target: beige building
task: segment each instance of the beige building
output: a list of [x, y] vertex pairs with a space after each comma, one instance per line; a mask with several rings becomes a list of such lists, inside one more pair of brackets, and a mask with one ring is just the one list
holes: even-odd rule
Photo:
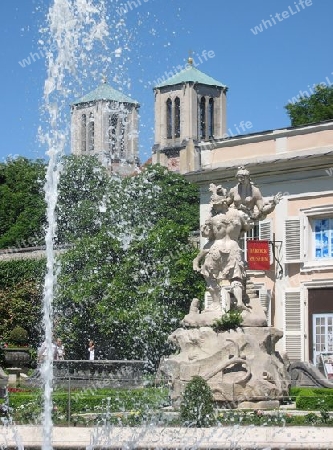
[[96, 156], [102, 164], [106, 166], [110, 172], [119, 174], [124, 176], [133, 173], [139, 162], [138, 153], [138, 117], [139, 103], [122, 93], [114, 89], [104, 81], [98, 88], [72, 103], [71, 108], [71, 146], [73, 155], [87, 155]]
[[[209, 213], [209, 183], [222, 184], [226, 189], [236, 185], [235, 176], [238, 166], [245, 166], [250, 172], [253, 180], [267, 200], [280, 191], [284, 195], [274, 213], [254, 227], [247, 237], [266, 239], [271, 242], [271, 265], [268, 271], [250, 271], [251, 278], [267, 311], [269, 323], [283, 330], [284, 336], [277, 346], [280, 351], [286, 350], [291, 361], [309, 361], [319, 365], [322, 353], [333, 352], [333, 121], [329, 121], [300, 127], [293, 127], [227, 138], [222, 138], [226, 128], [225, 109], [225, 87], [219, 83], [204, 85], [205, 76], [197, 74], [203, 82], [187, 80], [186, 71], [176, 76], [155, 88], [156, 134], [152, 160], [184, 175], [191, 181], [199, 184], [201, 200], [200, 215], [202, 224]], [[200, 134], [199, 130], [202, 93], [207, 93], [214, 101], [214, 127], [218, 132]], [[177, 97], [181, 100], [179, 138], [169, 133], [168, 113], [168, 99], [174, 104]], [[246, 236], [243, 245], [246, 259]], [[215, 89], [216, 97], [211, 94]]]

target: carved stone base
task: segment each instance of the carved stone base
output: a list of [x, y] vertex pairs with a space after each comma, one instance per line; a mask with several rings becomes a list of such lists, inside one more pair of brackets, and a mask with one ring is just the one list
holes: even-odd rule
[[214, 400], [222, 406], [233, 407], [247, 402], [258, 405], [258, 402], [277, 401], [289, 395], [290, 377], [287, 370], [287, 365], [275, 350], [275, 344], [283, 335], [281, 331], [275, 328], [267, 327], [244, 327], [229, 331], [216, 333], [210, 326], [187, 329], [179, 328], [168, 337], [179, 349], [179, 353], [165, 358], [160, 364], [160, 374], [168, 379], [171, 386], [171, 399], [174, 406], [179, 405], [183, 393], [187, 384], [193, 376], [198, 375], [204, 378], [212, 389]]

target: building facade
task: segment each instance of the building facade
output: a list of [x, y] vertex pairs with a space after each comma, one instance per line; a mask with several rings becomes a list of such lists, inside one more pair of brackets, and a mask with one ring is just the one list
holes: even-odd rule
[[132, 174], [139, 163], [138, 152], [138, 118], [139, 104], [129, 97], [115, 90], [104, 81], [98, 88], [71, 104], [71, 139], [72, 155], [87, 155], [96, 156], [101, 163], [112, 173], [117, 173], [122, 176]]
[[[181, 137], [187, 134], [188, 140], [177, 147], [175, 140], [172, 152], [165, 137], [168, 129], [166, 101], [176, 93], [172, 78], [163, 85], [163, 95], [159, 92], [161, 88], [157, 87], [157, 118], [156, 145], [153, 151], [153, 161], [186, 175], [187, 179], [198, 184], [200, 188], [200, 216], [202, 225], [209, 213], [210, 183], [221, 184], [228, 189], [236, 184], [235, 175], [239, 166], [244, 166], [250, 171], [252, 180], [260, 189], [264, 197], [269, 201], [278, 191], [284, 195], [273, 213], [253, 228], [243, 240], [244, 256], [246, 260], [246, 238], [270, 240], [271, 245], [271, 265], [269, 271], [248, 271], [266, 311], [269, 323], [282, 330], [285, 336], [277, 345], [277, 350], [286, 351], [291, 361], [305, 361], [320, 365], [322, 354], [333, 353], [333, 120], [305, 126], [279, 129], [227, 138], [198, 134], [198, 116], [184, 112], [182, 119], [193, 122], [182, 126]], [[200, 96], [197, 96], [196, 109], [200, 108]], [[196, 130], [196, 134], [190, 135], [187, 130]], [[225, 105], [221, 110], [225, 119]], [[183, 88], [185, 92], [188, 87], [185, 83]], [[221, 132], [226, 129], [224, 123]]]

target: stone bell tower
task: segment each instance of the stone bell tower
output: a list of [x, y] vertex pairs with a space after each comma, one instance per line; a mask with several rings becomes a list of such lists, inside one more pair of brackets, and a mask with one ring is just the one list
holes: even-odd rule
[[138, 153], [138, 115], [139, 105], [136, 101], [108, 85], [104, 79], [102, 84], [93, 91], [71, 104], [71, 135], [72, 155], [95, 155], [101, 163], [107, 167], [110, 172], [125, 176], [133, 173], [139, 162]]
[[192, 58], [189, 58], [186, 68], [165, 81], [154, 87], [155, 101], [155, 143], [153, 147], [153, 163], [159, 163], [171, 170], [183, 173], [194, 170], [199, 167], [200, 151], [197, 144], [201, 142], [209, 142], [221, 138], [226, 131], [226, 97], [227, 87], [194, 67]]

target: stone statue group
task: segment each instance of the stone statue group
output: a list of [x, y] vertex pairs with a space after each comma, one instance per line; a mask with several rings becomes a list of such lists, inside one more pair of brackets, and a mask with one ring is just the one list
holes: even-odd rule
[[[251, 181], [249, 171], [241, 166], [236, 175], [238, 184], [228, 191], [220, 185], [211, 184], [210, 214], [201, 228], [201, 233], [208, 241], [193, 262], [193, 267], [205, 277], [211, 298], [202, 311], [199, 310], [199, 299], [193, 299], [189, 312], [181, 322], [181, 326], [167, 338], [178, 350], [176, 354], [163, 358], [159, 369], [161, 376], [168, 380], [170, 387], [170, 396], [173, 404], [178, 405], [187, 384], [194, 376], [200, 376], [207, 382], [212, 391], [214, 400], [224, 407], [265, 408], [277, 408], [281, 399], [288, 395], [290, 380], [287, 370], [287, 361], [275, 349], [275, 345], [282, 337], [284, 333], [276, 328], [268, 326], [266, 314], [257, 293], [246, 293], [246, 270], [239, 244], [239, 237], [253, 226], [255, 222], [262, 220], [273, 211], [282, 197], [278, 193], [270, 202], [264, 200], [259, 189]], [[220, 331], [213, 326], [231, 308], [239, 310], [242, 317], [241, 327]], [[222, 305], [222, 297], [230, 299]], [[250, 291], [248, 280], [247, 292]]]

